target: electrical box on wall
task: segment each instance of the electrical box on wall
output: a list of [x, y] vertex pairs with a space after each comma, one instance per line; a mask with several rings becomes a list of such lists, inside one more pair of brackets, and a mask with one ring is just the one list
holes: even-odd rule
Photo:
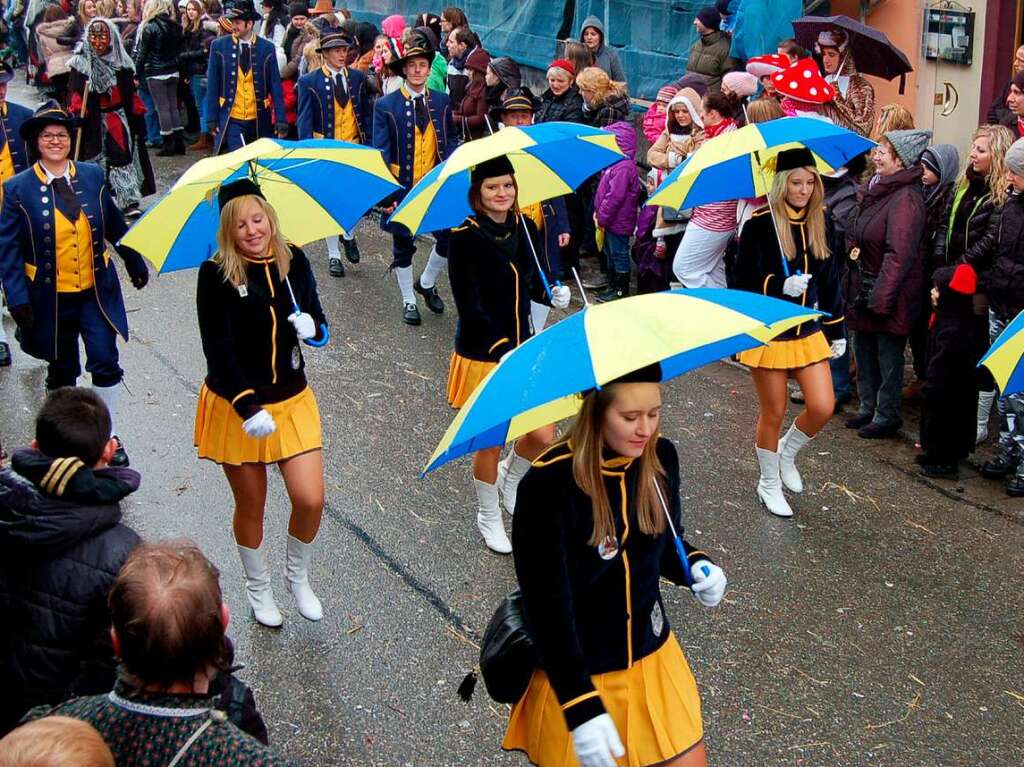
[[939, 6], [927, 7], [924, 12], [922, 54], [925, 58], [967, 66], [971, 66], [972, 60], [975, 12], [953, 3], [943, 3]]

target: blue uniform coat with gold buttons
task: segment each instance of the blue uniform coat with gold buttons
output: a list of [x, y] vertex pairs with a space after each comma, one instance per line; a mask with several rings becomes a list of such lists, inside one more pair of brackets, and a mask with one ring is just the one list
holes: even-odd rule
[[[333, 76], [328, 69], [322, 67], [302, 76], [297, 83], [298, 102], [297, 131], [299, 139], [322, 138], [334, 138], [335, 112], [336, 105]], [[372, 137], [373, 109], [363, 74], [357, 70], [347, 69], [348, 92], [352, 103], [360, 135], [359, 142], [365, 145]]]
[[31, 110], [21, 105], [7, 101], [2, 109], [0, 107], [0, 150], [6, 142], [9, 149], [15, 170], [17, 173], [28, 167], [29, 163], [26, 148], [20, 134], [20, 128], [23, 122], [34, 114]]
[[[238, 61], [240, 42], [232, 36], [224, 36], [214, 40], [211, 45], [207, 73], [208, 83], [206, 111], [208, 124], [216, 121], [219, 129], [216, 139], [215, 153], [219, 153], [226, 134], [225, 128], [234, 104], [238, 75]], [[257, 134], [261, 137], [274, 137], [274, 122], [282, 123], [286, 122], [283, 92], [274, 43], [257, 36], [251, 46], [251, 65], [257, 112]]]
[[[59, 297], [57, 289], [57, 261], [55, 235], [56, 196], [41, 167], [35, 164], [4, 183], [0, 233], [0, 279], [11, 307], [30, 304], [33, 310], [34, 327], [20, 332], [21, 348], [28, 354], [44, 360], [54, 360], [57, 354], [56, 320]], [[71, 162], [70, 167], [71, 185], [91, 226], [93, 249], [92, 253], [94, 285], [97, 301], [111, 327], [124, 338], [128, 340], [128, 324], [119, 279], [105, 242], [117, 242], [129, 228], [107, 188], [103, 170], [96, 164]], [[147, 268], [141, 256], [129, 248], [118, 248], [130, 276], [146, 273]]]
[[[415, 132], [414, 105], [412, 99], [407, 97], [408, 91], [404, 87], [378, 99], [374, 107], [373, 120], [373, 146], [381, 151], [385, 162], [404, 189], [397, 191], [388, 199], [388, 203], [401, 201], [413, 184], [413, 172]], [[426, 96], [428, 113], [435, 132], [438, 154], [436, 165], [446, 160], [459, 145], [460, 141], [453, 122], [451, 105], [448, 96], [428, 88], [424, 92]]]

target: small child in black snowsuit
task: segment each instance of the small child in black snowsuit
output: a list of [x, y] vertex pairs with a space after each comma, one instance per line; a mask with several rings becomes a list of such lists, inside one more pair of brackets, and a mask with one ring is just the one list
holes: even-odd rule
[[954, 479], [958, 477], [958, 463], [974, 451], [976, 436], [976, 418], [978, 394], [974, 372], [976, 355], [972, 350], [973, 296], [977, 288], [977, 275], [971, 266], [962, 264], [938, 269], [933, 275], [932, 302], [934, 309], [929, 325], [927, 381], [923, 388], [924, 404], [922, 415], [920, 440], [924, 453], [916, 458], [920, 466], [919, 472], [928, 477]]

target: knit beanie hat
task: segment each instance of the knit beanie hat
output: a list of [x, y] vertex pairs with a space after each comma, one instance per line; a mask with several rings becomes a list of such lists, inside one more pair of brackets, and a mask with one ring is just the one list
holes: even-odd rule
[[932, 131], [919, 129], [908, 129], [906, 130], [895, 130], [887, 132], [883, 135], [893, 147], [904, 168], [910, 168], [918, 163], [923, 153], [928, 146], [932, 137]]
[[1018, 138], [1010, 147], [1007, 151], [1004, 160], [1006, 167], [1015, 174], [1024, 175], [1024, 138]]
[[722, 82], [724, 86], [741, 98], [753, 95], [757, 92], [759, 83], [757, 78], [752, 74], [745, 72], [729, 72], [724, 75]]
[[731, 3], [731, 0], [717, 0], [715, 4], [716, 8], [722, 16], [730, 15], [729, 7]]
[[721, 22], [721, 16], [718, 10], [712, 6], [707, 6], [699, 10], [697, 14], [697, 19], [706, 27], [713, 30], [719, 30]]
[[309, 10], [306, 2], [293, 2], [288, 7], [288, 12], [290, 17], [300, 16], [304, 17], [308, 16]]
[[575, 66], [569, 61], [565, 59], [557, 59], [548, 64], [548, 70], [555, 68], [560, 69], [568, 73], [570, 76], [575, 77], [577, 73], [576, 74]]
[[663, 102], [667, 104], [678, 91], [677, 87], [673, 85], [667, 85], [658, 90], [656, 101]]

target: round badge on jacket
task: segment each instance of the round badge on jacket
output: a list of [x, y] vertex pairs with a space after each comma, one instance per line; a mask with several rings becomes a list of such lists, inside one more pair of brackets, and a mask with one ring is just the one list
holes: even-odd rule
[[604, 560], [611, 560], [616, 556], [619, 550], [619, 546], [616, 537], [612, 536], [607, 536], [598, 546], [597, 548], [599, 556]]
[[291, 356], [291, 365], [294, 370], [298, 370], [301, 364], [302, 358], [300, 349], [297, 344], [293, 349]]

